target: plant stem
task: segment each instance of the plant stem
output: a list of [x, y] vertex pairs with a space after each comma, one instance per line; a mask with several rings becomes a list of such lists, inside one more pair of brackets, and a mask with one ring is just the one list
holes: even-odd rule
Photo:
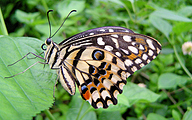
[[171, 42], [170, 38], [167, 36], [166, 36], [169, 42], [173, 47], [173, 48], [175, 55], [183, 69], [190, 78], [191, 79], [192, 79], [192, 75], [191, 74], [185, 66], [181, 60], [181, 59], [177, 51], [176, 47], [173, 42]]
[[191, 74], [182, 62], [180, 57], [176, 49], [175, 45], [173, 45], [174, 52], [179, 62], [183, 69], [190, 78], [191, 79], [192, 79], [192, 75]]
[[54, 116], [53, 116], [49, 110], [45, 110], [44, 112], [49, 119], [51, 120], [55, 120]]

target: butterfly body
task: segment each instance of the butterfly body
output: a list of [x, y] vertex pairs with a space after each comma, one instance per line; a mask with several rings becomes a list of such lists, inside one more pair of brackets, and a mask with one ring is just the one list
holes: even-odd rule
[[57, 69], [58, 71], [59, 79], [64, 89], [68, 91], [71, 95], [75, 95], [76, 83], [83, 99], [88, 101], [95, 108], [107, 108], [111, 104], [117, 104], [117, 95], [122, 93], [123, 87], [126, 83], [126, 79], [132, 74], [147, 64], [156, 57], [159, 53], [161, 49], [160, 43], [153, 38], [143, 35], [134, 33], [132, 30], [121, 27], [110, 26], [106, 27], [102, 27], [89, 30], [75, 35], [70, 37], [58, 44], [54, 43], [49, 37], [45, 42], [47, 46], [44, 59], [49, 64], [51, 69]]

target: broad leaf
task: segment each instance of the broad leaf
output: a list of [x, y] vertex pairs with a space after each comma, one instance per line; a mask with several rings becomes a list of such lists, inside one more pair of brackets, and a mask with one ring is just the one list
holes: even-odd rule
[[[21, 72], [28, 68], [31, 65], [38, 61], [45, 62], [38, 58], [34, 59], [30, 59], [25, 58], [17, 63], [13, 65], [8, 67], [8, 65], [13, 63], [21, 58], [29, 52], [34, 52], [32, 53], [38, 54], [41, 52], [40, 47], [43, 42], [37, 39], [26, 37], [16, 37], [0, 36], [0, 69], [1, 67], [0, 76], [0, 85], [1, 83], [0, 92], [0, 110], [1, 116], [0, 114], [0, 119], [32, 119], [32, 117], [43, 110], [47, 109], [52, 106], [53, 100], [53, 90], [54, 82], [56, 78], [56, 75], [52, 69], [51, 71], [47, 65], [43, 68], [44, 65], [40, 64], [37, 64], [28, 70], [26, 72], [11, 78], [5, 78]], [[29, 55], [30, 58], [34, 58], [34, 55]]]
[[159, 78], [158, 83], [158, 88], [161, 89], [166, 89], [175, 88], [179, 85], [184, 85], [187, 81], [186, 77], [184, 77], [177, 75], [173, 73], [166, 73], [162, 74]]

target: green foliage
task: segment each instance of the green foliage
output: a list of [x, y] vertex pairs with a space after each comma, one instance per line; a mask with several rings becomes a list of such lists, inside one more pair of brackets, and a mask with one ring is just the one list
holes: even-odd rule
[[0, 96], [1, 101], [0, 104], [1, 108], [0, 111], [1, 115], [1, 119], [12, 119], [14, 116], [14, 119], [31, 119], [31, 116], [33, 116], [38, 112], [47, 109], [52, 106], [53, 98], [53, 90], [55, 75], [49, 68], [43, 69], [43, 65], [37, 65], [29, 69], [25, 74], [21, 74], [11, 78], [3, 78], [8, 77], [21, 72], [31, 65], [35, 63], [36, 60], [32, 59], [28, 60], [25, 59], [21, 62], [19, 62], [13, 66], [6, 67], [11, 63], [17, 59], [18, 60], [27, 53], [25, 52], [29, 52], [39, 53], [39, 44], [43, 43], [37, 39], [28, 37], [15, 37], [1, 36], [0, 39], [0, 67], [1, 68], [0, 75], [1, 75], [0, 80], [1, 85], [0, 90], [1, 95]]
[[[92, 0], [88, 1], [82, 0], [68, 0], [62, 1], [58, 0], [54, 1], [48, 0], [28, 0], [24, 1], [1, 1], [0, 16], [0, 78], [0, 107], [0, 119], [33, 119], [40, 120], [45, 119], [70, 120], [74, 119], [79, 120], [100, 119], [98, 120], [114, 119], [118, 120], [122, 119], [133, 120], [139, 119], [156, 120], [169, 119], [182, 120], [188, 120], [192, 119], [192, 101], [191, 97], [192, 93], [192, 55], [183, 55], [182, 50], [182, 44], [188, 41], [192, 41], [192, 9], [191, 2], [186, 0], [180, 1], [172, 0], [174, 1], [154, 0], [149, 1], [119, 0]], [[72, 13], [58, 33], [53, 37], [53, 41], [59, 43], [64, 39], [80, 32], [97, 27], [108, 26], [119, 26], [128, 28], [137, 33], [148, 35], [157, 39], [162, 45], [162, 50], [160, 55], [148, 65], [128, 78], [128, 82], [124, 89], [123, 94], [118, 95], [118, 105], [110, 105], [108, 109], [93, 109], [89, 103], [83, 100], [77, 90], [75, 95], [71, 96], [58, 84], [54, 93], [55, 97], [55, 102], [53, 97], [54, 85], [57, 78], [56, 71], [50, 69], [48, 65], [38, 64], [32, 67], [24, 73], [11, 78], [3, 78], [14, 75], [23, 71], [38, 61], [45, 62], [40, 59], [30, 55], [17, 63], [8, 67], [8, 65], [20, 59], [30, 51], [38, 55], [42, 52], [41, 47], [43, 42], [50, 34], [46, 14], [49, 9], [55, 10], [50, 14], [51, 28], [51, 34], [54, 34], [70, 11], [76, 9], [77, 13]], [[138, 86], [141, 82], [144, 88]]]

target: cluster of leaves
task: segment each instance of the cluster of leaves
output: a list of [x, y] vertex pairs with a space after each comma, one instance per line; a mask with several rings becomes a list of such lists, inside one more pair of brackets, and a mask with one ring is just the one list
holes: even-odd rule
[[[192, 101], [191, 97], [192, 93], [192, 56], [183, 56], [181, 48], [182, 44], [187, 41], [191, 41], [192, 17], [192, 7], [190, 2], [186, 0], [179, 2], [175, 0], [173, 1], [153, 0], [151, 2], [145, 1], [105, 0], [107, 1], [95, 0], [86, 1], [70, 0], [61, 1], [41, 0], [27, 0], [25, 1], [1, 1], [0, 5], [4, 5], [0, 9], [0, 62], [0, 100], [0, 119], [32, 119], [33, 116], [35, 120], [48, 119], [63, 119], [70, 120], [74, 119], [81, 120], [98, 119], [102, 120], [111, 119], [119, 120], [123, 118], [129, 120], [142, 119], [181, 120], [179, 119], [187, 120], [192, 119]], [[53, 37], [53, 41], [59, 43], [65, 38], [86, 30], [98, 27], [107, 26], [119, 26], [131, 29], [135, 32], [151, 36], [157, 39], [162, 45], [162, 49], [161, 53], [155, 60], [145, 67], [128, 78], [128, 82], [124, 89], [123, 94], [118, 96], [118, 104], [115, 106], [111, 105], [108, 109], [100, 109], [96, 110], [91, 107], [88, 102], [83, 101], [77, 89], [75, 96], [71, 96], [58, 84], [55, 92], [54, 86], [57, 76], [55, 70], [50, 70], [47, 64], [43, 70], [43, 65], [39, 64], [34, 66], [24, 73], [11, 78], [4, 78], [21, 72], [38, 61], [42, 61], [38, 58], [34, 59], [32, 55], [20, 61], [11, 67], [6, 66], [20, 59], [29, 52], [39, 54], [43, 51], [39, 47], [50, 34], [47, 20], [46, 13], [50, 8], [55, 11], [49, 15], [52, 25], [52, 31], [56, 31], [70, 11], [74, 9], [78, 12], [72, 13], [59, 32]], [[53, 96], [53, 90], [55, 95], [55, 102]], [[143, 87], [138, 87], [142, 83]]]

